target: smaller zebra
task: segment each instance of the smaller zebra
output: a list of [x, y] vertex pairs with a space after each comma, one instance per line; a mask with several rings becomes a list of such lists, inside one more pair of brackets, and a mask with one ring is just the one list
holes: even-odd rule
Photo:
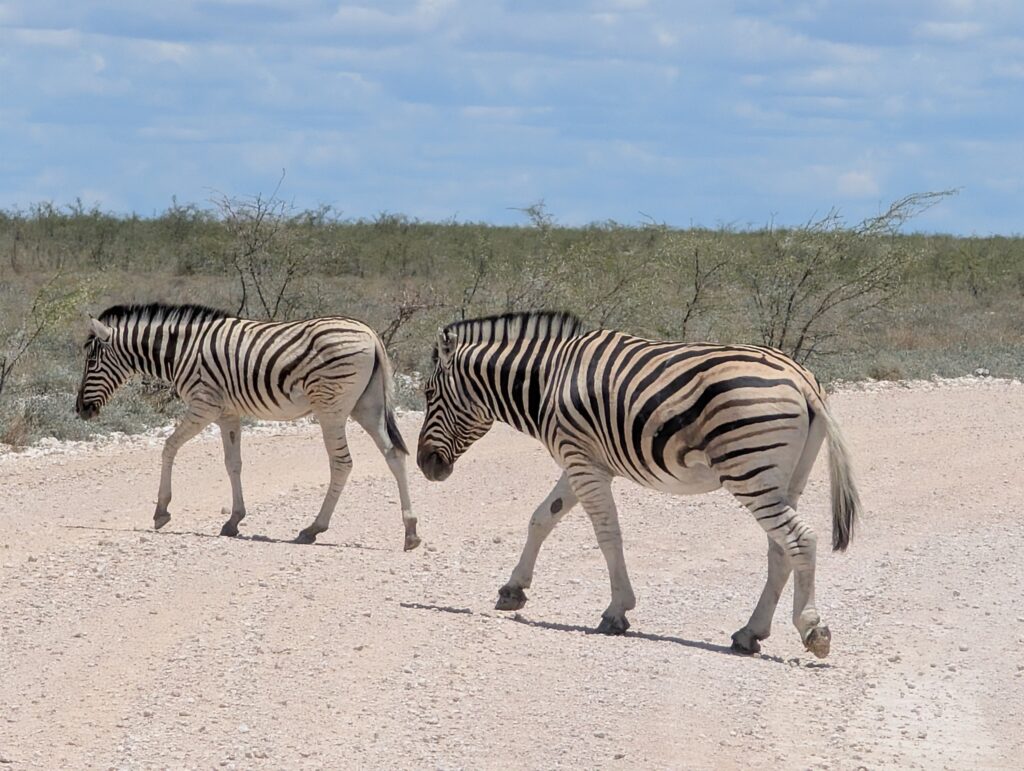
[[300, 532], [295, 542], [312, 544], [327, 527], [353, 465], [346, 437], [346, 421], [351, 416], [372, 438], [397, 481], [405, 533], [404, 550], [411, 550], [420, 544], [409, 495], [405, 461], [408, 451], [394, 419], [391, 367], [383, 344], [375, 332], [362, 322], [344, 317], [329, 317], [287, 322], [245, 320], [202, 305], [114, 305], [92, 320], [85, 345], [86, 361], [75, 410], [85, 421], [94, 418], [119, 387], [131, 377], [141, 374], [172, 385], [185, 404], [185, 416], [165, 442], [154, 526], [158, 530], [170, 521], [171, 481], [174, 458], [182, 445], [215, 421], [222, 437], [225, 464], [232, 488], [231, 514], [220, 535], [237, 536], [239, 523], [246, 515], [241, 486], [241, 416], [270, 420], [292, 420], [312, 414], [319, 420], [330, 464], [330, 481], [325, 499], [313, 523]]

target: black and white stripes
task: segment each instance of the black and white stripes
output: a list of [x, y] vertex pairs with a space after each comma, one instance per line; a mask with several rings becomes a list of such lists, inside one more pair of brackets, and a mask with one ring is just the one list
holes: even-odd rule
[[390, 399], [391, 373], [387, 356], [377, 335], [363, 323], [348, 318], [332, 317], [290, 322], [266, 322], [237, 318], [201, 305], [150, 305], [114, 306], [92, 321], [86, 348], [86, 366], [75, 409], [85, 420], [95, 416], [120, 385], [133, 375], [142, 374], [172, 384], [186, 405], [186, 415], [164, 446], [162, 476], [154, 522], [158, 529], [170, 519], [167, 509], [171, 496], [171, 471], [178, 448], [212, 422], [218, 422], [224, 443], [225, 461], [232, 484], [233, 502], [230, 519], [223, 525], [222, 534], [235, 535], [245, 512], [240, 483], [240, 416], [275, 420], [290, 420], [314, 413], [320, 422], [330, 461], [331, 481], [323, 506], [313, 523], [300, 533], [298, 541], [311, 542], [329, 526], [330, 518], [352, 466], [344, 432], [349, 414], [367, 430], [387, 460], [399, 486], [407, 549], [418, 545], [408, 492], [404, 459], [407, 451], [395, 422]]
[[732, 637], [737, 648], [751, 652], [767, 637], [778, 596], [791, 571], [796, 571], [794, 621], [806, 646], [820, 657], [828, 653], [830, 635], [814, 607], [815, 535], [795, 507], [824, 438], [829, 440], [833, 486], [833, 546], [839, 550], [847, 547], [859, 504], [840, 435], [826, 405], [825, 396], [812, 374], [778, 351], [754, 346], [653, 342], [610, 330], [585, 331], [577, 319], [565, 313], [527, 313], [458, 322], [441, 330], [435, 350], [435, 369], [425, 383], [427, 407], [417, 458], [428, 479], [446, 479], [457, 458], [498, 419], [543, 441], [565, 473], [533, 517], [525, 550], [509, 582], [500, 590], [499, 609], [521, 608], [541, 543], [560, 518], [579, 500], [590, 517], [609, 568], [613, 597], [599, 628], [619, 633], [629, 626], [624, 613], [636, 604], [622, 557], [621, 535], [610, 483], [618, 475], [652, 488], [679, 494], [697, 493], [725, 487], [751, 511], [769, 537], [768, 584], [749, 623]]

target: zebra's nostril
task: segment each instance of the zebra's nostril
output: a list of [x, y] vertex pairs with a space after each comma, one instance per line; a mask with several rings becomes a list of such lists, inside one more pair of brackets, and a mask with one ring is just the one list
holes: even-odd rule
[[444, 462], [436, 451], [429, 449], [421, 449], [417, 455], [417, 459], [418, 465], [425, 477], [431, 481], [443, 481], [449, 477], [452, 471], [452, 465]]
[[90, 420], [98, 414], [99, 410], [99, 406], [95, 403], [88, 403], [80, 402], [76, 404], [76, 412], [81, 419], [86, 420]]

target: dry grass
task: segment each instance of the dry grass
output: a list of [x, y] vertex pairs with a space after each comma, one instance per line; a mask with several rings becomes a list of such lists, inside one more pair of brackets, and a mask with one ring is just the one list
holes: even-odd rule
[[[591, 322], [657, 338], [763, 343], [771, 327], [771, 342], [788, 347], [793, 338], [779, 335], [789, 296], [794, 295], [793, 324], [802, 324], [821, 297], [868, 265], [886, 265], [886, 284], [817, 318], [808, 363], [823, 380], [970, 374], [978, 366], [1007, 377], [1024, 375], [1024, 239], [862, 235], [852, 230], [811, 227], [786, 231], [737, 232], [624, 226], [610, 223], [584, 228], [557, 228], [542, 211], [525, 227], [497, 227], [468, 223], [419, 223], [391, 214], [372, 221], [337, 221], [326, 211], [295, 213], [277, 209], [278, 225], [267, 238], [246, 241], [245, 220], [228, 223], [193, 206], [177, 206], [153, 219], [119, 218], [79, 207], [61, 210], [43, 206], [24, 212], [0, 212], [0, 347], [22, 319], [27, 299], [58, 271], [69, 287], [83, 290], [76, 315], [41, 337], [0, 394], [0, 437], [15, 445], [46, 436], [79, 438], [95, 431], [136, 431], [171, 418], [178, 406], [164, 391], [137, 387], [125, 390], [94, 425], [75, 420], [73, 411], [85, 317], [111, 304], [136, 301], [201, 302], [236, 312], [242, 303], [242, 284], [236, 273], [241, 245], [256, 243], [260, 253], [251, 259], [267, 289], [280, 288], [284, 270], [301, 263], [302, 271], [289, 276], [280, 310], [287, 317], [340, 314], [362, 318], [391, 337], [390, 351], [400, 372], [424, 370], [437, 326], [459, 317], [539, 307], [571, 309]], [[793, 287], [809, 264], [817, 266], [811, 293], [793, 293]], [[400, 389], [406, 405], [418, 404], [416, 388]], [[256, 285], [246, 284], [250, 306]]]

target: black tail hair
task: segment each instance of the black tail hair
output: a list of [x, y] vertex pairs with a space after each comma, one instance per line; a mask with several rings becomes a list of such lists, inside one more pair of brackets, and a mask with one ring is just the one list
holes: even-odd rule
[[380, 369], [385, 415], [386, 428], [390, 439], [394, 447], [408, 456], [409, 451], [398, 428], [393, 405], [393, 377], [386, 351], [378, 337], [376, 344], [376, 355], [374, 360], [373, 371], [371, 375], [371, 383], [374, 375]]

